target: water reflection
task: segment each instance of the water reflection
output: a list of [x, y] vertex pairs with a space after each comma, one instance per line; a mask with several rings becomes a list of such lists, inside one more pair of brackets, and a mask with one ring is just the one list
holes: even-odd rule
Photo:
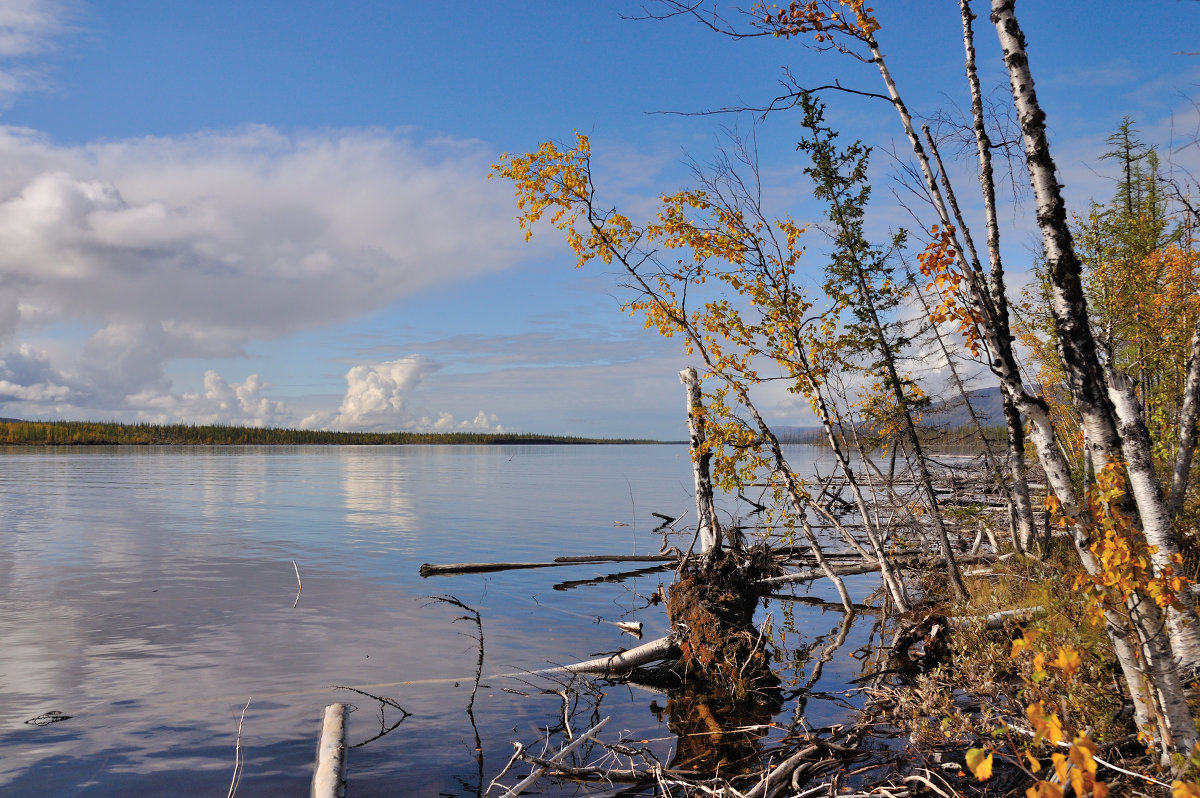
[[[486, 559], [541, 560], [564, 554], [658, 550], [650, 513], [685, 506], [691, 466], [684, 447], [361, 448], [144, 448], [6, 451], [0, 476], [0, 794], [51, 796], [224, 794], [229, 785], [240, 711], [252, 695], [241, 732], [246, 765], [238, 796], [293, 795], [307, 790], [322, 705], [347, 699], [339, 684], [389, 699], [410, 715], [363, 695], [350, 722], [354, 743], [393, 729], [352, 753], [349, 772], [354, 796], [472, 794], [509, 759], [512, 739], [531, 739], [562, 716], [562, 699], [515, 682], [482, 682], [466, 716], [477, 652], [441, 612], [421, 605], [428, 593], [450, 592], [481, 612], [487, 637], [486, 673], [538, 668], [629, 644], [618, 628], [594, 623], [643, 605], [627, 583], [606, 582], [607, 565], [468, 576], [435, 586], [416, 575], [419, 563]], [[604, 710], [619, 728], [652, 740], [666, 762], [675, 738], [646, 708], [656, 694], [626, 688], [605, 690]], [[650, 635], [662, 634], [666, 619], [660, 606], [638, 612]], [[52, 710], [72, 717], [42, 727], [25, 723]], [[806, 630], [821, 610], [797, 609], [797, 636]], [[844, 658], [833, 657], [821, 680], [838, 679]], [[303, 577], [303, 596], [295, 609], [295, 559]], [[647, 593], [667, 574], [628, 574], [648, 582]]]
[[338, 450], [338, 462], [340, 469], [340, 485], [346, 521], [354, 526], [395, 534], [404, 544], [400, 550], [409, 551], [413, 549], [417, 519], [412, 501], [407, 492], [413, 489], [408, 475], [413, 461], [404, 455], [404, 451], [394, 447], [382, 452], [359, 448], [348, 447]]

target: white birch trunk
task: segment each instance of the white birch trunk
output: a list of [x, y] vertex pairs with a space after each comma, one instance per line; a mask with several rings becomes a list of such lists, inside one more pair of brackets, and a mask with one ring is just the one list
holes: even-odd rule
[[[984, 200], [989, 266], [989, 285], [993, 319], [996, 326], [996, 337], [1011, 349], [1012, 338], [1009, 323], [1009, 312], [1005, 285], [991, 152], [992, 146], [986, 127], [983, 110], [982, 93], [977, 72], [972, 23], [974, 17], [968, 0], [960, 0], [960, 14], [962, 18], [967, 76], [972, 96], [972, 117], [980, 169], [980, 183]], [[1011, 482], [1010, 492], [1015, 520], [1014, 538], [1018, 552], [1028, 553], [1033, 536], [1033, 515], [1027, 477], [1024, 450], [1024, 432], [1019, 411], [1006, 393], [1004, 402], [1006, 426], [1008, 433], [1008, 466]]]
[[[1051, 488], [1061, 503], [1063, 514], [1077, 520], [1072, 526], [1072, 536], [1078, 555], [1088, 573], [1096, 573], [1099, 566], [1088, 548], [1088, 534], [1070, 475], [1070, 468], [1056, 438], [1046, 404], [1025, 391], [1010, 342], [997, 335], [999, 326], [991, 316], [982, 327], [992, 358], [991, 367], [1000, 380], [1002, 388], [1031, 423], [1031, 435]], [[1157, 707], [1139, 663], [1140, 640], [1129, 619], [1114, 609], [1106, 612], [1109, 635], [1133, 700], [1136, 724], [1144, 727], [1157, 713]], [[868, 37], [867, 44], [915, 154], [940, 221], [946, 227], [952, 222], [938, 187], [930, 161], [917, 135], [911, 118], [876, 42]], [[969, 284], [976, 306], [987, 310], [991, 305], [985, 288], [970, 280]], [[961, 254], [962, 248], [958, 247], [961, 262], [968, 273], [973, 273]]]
[[1178, 516], [1182, 509], [1189, 480], [1193, 456], [1197, 441], [1197, 418], [1200, 411], [1200, 317], [1198, 317], [1191, 341], [1190, 354], [1179, 420], [1179, 448], [1174, 465], [1169, 495], [1167, 502], [1168, 512], [1172, 519]]
[[[1159, 576], [1175, 568], [1179, 550], [1169, 514], [1153, 464], [1150, 439], [1142, 420], [1141, 408], [1132, 382], [1126, 375], [1110, 370], [1108, 377], [1110, 394], [1117, 416], [1129, 481], [1130, 492], [1137, 503], [1142, 528], [1147, 542], [1153, 549], [1151, 559], [1155, 574]], [[1167, 609], [1167, 623], [1175, 656], [1186, 668], [1200, 668], [1200, 621], [1189, 595], [1181, 597], [1180, 606]]]
[[[813, 403], [819, 414], [826, 437], [854, 498], [869, 542], [880, 566], [881, 576], [892, 600], [899, 612], [909, 612], [910, 604], [902, 577], [895, 570], [886, 553], [879, 531], [877, 519], [869, 510], [854, 471], [839, 442], [833, 427], [832, 413], [820, 388], [813, 380]], [[807, 358], [802, 358], [802, 364], [807, 367]]]
[[680, 372], [680, 379], [686, 388], [690, 450], [692, 458], [695, 494], [698, 522], [698, 534], [702, 554], [707, 555], [720, 548], [720, 537], [717, 531], [713, 491], [709, 466], [711, 456], [706, 447], [706, 438], [700, 382], [697, 372], [694, 368], [688, 368]]
[[[1073, 248], [1065, 208], [1045, 132], [1045, 115], [1038, 102], [1026, 52], [1024, 36], [1015, 16], [1015, 0], [992, 0], [991, 19], [998, 33], [1010, 79], [1011, 89], [1025, 142], [1026, 162], [1037, 206], [1037, 216], [1052, 293], [1051, 308], [1056, 324], [1059, 350], [1074, 399], [1083, 421], [1085, 440], [1098, 469], [1121, 456], [1121, 447], [1088, 321], [1080, 274], [1080, 264]], [[1154, 695], [1163, 750], [1189, 753], [1199, 737], [1185, 699], [1179, 673], [1172, 658], [1168, 641], [1160, 634], [1161, 615], [1152, 601], [1135, 601], [1130, 604], [1130, 617], [1146, 667], [1146, 675]]]

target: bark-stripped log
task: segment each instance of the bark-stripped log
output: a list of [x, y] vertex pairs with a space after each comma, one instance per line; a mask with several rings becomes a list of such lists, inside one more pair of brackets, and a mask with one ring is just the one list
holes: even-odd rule
[[673, 646], [671, 638], [667, 636], [646, 643], [624, 652], [564, 666], [533, 672], [539, 674], [561, 672], [567, 672], [585, 674], [606, 674], [623, 672], [664, 659], [671, 654]]
[[345, 796], [346, 732], [345, 720], [346, 708], [345, 704], [331, 704], [324, 708], [322, 726], [317, 753], [317, 760], [311, 787], [311, 798], [340, 798]]

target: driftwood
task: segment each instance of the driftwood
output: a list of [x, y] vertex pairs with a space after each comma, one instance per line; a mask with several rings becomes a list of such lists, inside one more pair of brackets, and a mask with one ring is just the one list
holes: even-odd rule
[[558, 567], [572, 565], [611, 562], [673, 562], [679, 559], [674, 555], [586, 555], [559, 557], [547, 562], [506, 562], [433, 564], [425, 563], [420, 566], [419, 572], [422, 577], [490, 572], [510, 570]]
[[[770, 586], [795, 582], [811, 581], [826, 576], [826, 570], [819, 568], [809, 568], [801, 571], [768, 578], [761, 580], [761, 584]], [[830, 570], [839, 575], [850, 575], [874, 572], [880, 570], [880, 566], [876, 561], [859, 565], [829, 566]]]
[[[760, 584], [771, 586], [795, 582], [811, 581], [827, 575], [825, 569], [815, 568], [810, 568], [804, 570], [761, 580]], [[856, 565], [830, 566], [830, 570], [839, 575], [849, 575], [876, 572], [880, 570], [879, 562], [866, 562]], [[957, 557], [959, 563], [988, 562], [996, 559], [993, 555], [985, 554]]]
[[324, 708], [322, 728], [317, 751], [317, 760], [310, 793], [312, 798], [332, 798], [345, 796], [346, 728], [345, 724], [346, 706], [342, 704], [330, 704]]
[[555, 557], [554, 564], [579, 564], [613, 562], [673, 562], [679, 559], [677, 555], [671, 554], [657, 554], [653, 555], [597, 555], [567, 556]]
[[[606, 717], [562, 749], [549, 760], [554, 763], [563, 759], [576, 748], [590, 740], [595, 741], [594, 735], [609, 721], [611, 717]], [[521, 794], [523, 790], [538, 780], [546, 771], [548, 765], [538, 767], [527, 777], [505, 792], [501, 798], [515, 798]], [[523, 754], [523, 746], [516, 742], [517, 751], [514, 755], [514, 760]], [[497, 782], [494, 778], [492, 785]]]
[[606, 674], [626, 671], [664, 659], [671, 654], [673, 647], [672, 639], [668, 636], [659, 638], [623, 652], [565, 666], [533, 672], [539, 674], [561, 672], [596, 674]]
[[820, 746], [810, 745], [796, 752], [773, 770], [768, 770], [764, 778], [750, 790], [745, 793], [745, 798], [765, 798], [773, 793], [781, 785], [790, 786], [791, 777], [795, 770], [821, 750]]
[[946, 619], [947, 624], [954, 629], [959, 630], [982, 624], [991, 630], [1001, 629], [1005, 622], [1009, 620], [1020, 623], [1027, 622], [1038, 616], [1046, 613], [1046, 609], [1040, 605], [1035, 607], [1011, 609], [1000, 611], [984, 616], [964, 616], [950, 617]]

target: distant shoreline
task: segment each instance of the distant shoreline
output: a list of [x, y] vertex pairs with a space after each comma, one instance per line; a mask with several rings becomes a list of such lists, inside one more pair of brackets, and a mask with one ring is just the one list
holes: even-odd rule
[[353, 445], [357, 446], [400, 445], [651, 445], [686, 444], [686, 441], [662, 441], [650, 439], [617, 439], [514, 433], [339, 432], [218, 425], [165, 425], [67, 421], [27, 421], [0, 419], [0, 445], [29, 446], [206, 445], [292, 446], [305, 445]]

